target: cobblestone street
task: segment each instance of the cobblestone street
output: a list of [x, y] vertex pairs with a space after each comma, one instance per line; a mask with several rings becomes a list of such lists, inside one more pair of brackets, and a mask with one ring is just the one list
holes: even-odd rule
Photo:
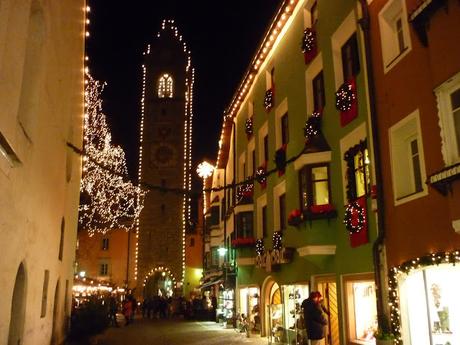
[[132, 324], [125, 327], [115, 328], [111, 327], [105, 333], [98, 337], [97, 342], [98, 345], [198, 345], [214, 345], [251, 344], [258, 345], [267, 344], [267, 338], [261, 338], [258, 336], [254, 336], [247, 338], [245, 333], [239, 333], [232, 329], [223, 329], [220, 325], [213, 322], [175, 320], [148, 320], [138, 319]]

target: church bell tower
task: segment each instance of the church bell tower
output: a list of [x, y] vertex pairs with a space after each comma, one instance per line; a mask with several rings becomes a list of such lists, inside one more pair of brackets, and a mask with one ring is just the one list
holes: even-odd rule
[[191, 150], [193, 83], [193, 70], [189, 51], [175, 25], [173, 20], [165, 20], [155, 40], [149, 45], [144, 53], [141, 106], [140, 143], [138, 179], [141, 186], [149, 189], [137, 227], [136, 265], [135, 274], [137, 281], [137, 293], [148, 297], [154, 295], [168, 295], [181, 289], [185, 273], [185, 237], [186, 225], [190, 216], [190, 198], [188, 192], [191, 187]]

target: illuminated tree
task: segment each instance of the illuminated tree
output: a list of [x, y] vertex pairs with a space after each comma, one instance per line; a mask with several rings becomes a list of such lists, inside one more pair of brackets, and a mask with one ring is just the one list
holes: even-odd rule
[[143, 206], [145, 192], [129, 181], [124, 150], [119, 146], [114, 146], [111, 141], [111, 134], [108, 127], [105, 114], [103, 112], [101, 95], [106, 83], [101, 83], [87, 74], [86, 81], [85, 98], [83, 174], [80, 189], [79, 223], [92, 236], [95, 231], [105, 233], [112, 229], [124, 229], [128, 231], [133, 228]]

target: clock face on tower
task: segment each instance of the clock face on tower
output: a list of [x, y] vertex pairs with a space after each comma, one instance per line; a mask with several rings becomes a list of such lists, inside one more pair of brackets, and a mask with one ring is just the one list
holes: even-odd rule
[[159, 144], [153, 144], [151, 148], [150, 158], [150, 162], [151, 166], [161, 168], [172, 167], [176, 165], [177, 158], [176, 155], [176, 151], [174, 147], [164, 143]]

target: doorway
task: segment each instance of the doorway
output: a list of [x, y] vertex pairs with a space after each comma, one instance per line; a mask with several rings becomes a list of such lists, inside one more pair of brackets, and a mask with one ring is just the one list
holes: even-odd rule
[[326, 345], [340, 345], [339, 339], [340, 335], [339, 330], [338, 307], [337, 288], [337, 284], [335, 280], [335, 277], [331, 276], [332, 277], [320, 277], [316, 278], [316, 286], [318, 291], [320, 292], [324, 299], [323, 303], [326, 308], [329, 312], [328, 317], [327, 333], [325, 338], [326, 340]]
[[17, 273], [12, 297], [11, 312], [9, 331], [8, 340], [8, 345], [18, 345], [22, 344], [23, 334], [25, 319], [25, 313], [26, 285], [26, 275], [23, 263], [21, 263], [18, 269]]

